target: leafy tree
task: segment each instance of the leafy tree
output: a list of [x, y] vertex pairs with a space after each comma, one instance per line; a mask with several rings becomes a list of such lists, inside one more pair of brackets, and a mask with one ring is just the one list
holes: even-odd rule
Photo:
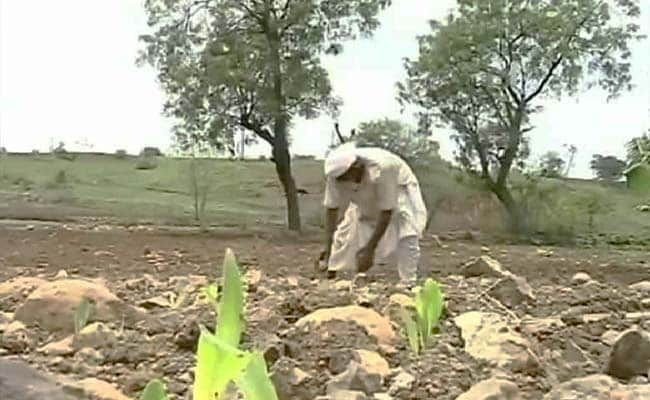
[[378, 13], [390, 4], [390, 0], [200, 0], [145, 0], [145, 8], [151, 33], [141, 37], [147, 47], [138, 61], [149, 63], [158, 70], [158, 80], [167, 94], [165, 113], [177, 120], [176, 134], [193, 138], [187, 142], [205, 141], [216, 147], [232, 148], [236, 130], [243, 128], [270, 144], [277, 173], [286, 194], [289, 229], [299, 230], [301, 225], [296, 186], [292, 175], [289, 149], [291, 120], [295, 117], [314, 118], [323, 112], [335, 114], [341, 101], [333, 96], [327, 71], [321, 65], [320, 55], [341, 53], [343, 42], [361, 36], [368, 36], [379, 26]]
[[609, 181], [618, 181], [623, 175], [626, 165], [625, 161], [621, 160], [614, 156], [605, 156], [598, 154], [594, 154], [590, 163], [590, 167], [594, 172], [598, 179]]
[[629, 165], [635, 164], [643, 161], [645, 156], [646, 161], [650, 155], [650, 129], [648, 132], [638, 137], [632, 139], [626, 143], [626, 147], [627, 153], [626, 157]]
[[354, 137], [354, 139], [359, 146], [370, 146], [383, 148], [396, 154], [402, 158], [414, 168], [431, 163], [433, 160], [438, 158], [439, 144], [431, 140], [430, 137], [418, 134], [416, 130], [399, 121], [386, 118], [382, 119], [361, 123]]
[[535, 0], [458, 0], [458, 9], [442, 21], [431, 21], [432, 33], [419, 37], [419, 55], [417, 59], [406, 60], [407, 80], [398, 85], [401, 100], [418, 106], [443, 125], [454, 129], [458, 161], [466, 168], [477, 173], [508, 210], [512, 229], [526, 230], [525, 216], [511, 192], [507, 181], [511, 168], [523, 162], [529, 154], [527, 133], [531, 131], [530, 116], [541, 110], [540, 100], [545, 97], [559, 97], [576, 94], [583, 85], [602, 87], [612, 99], [631, 86], [629, 42], [640, 37], [637, 21], [640, 14], [639, 0]]
[[558, 152], [550, 151], [543, 155], [540, 161], [539, 170], [539, 175], [543, 177], [552, 178], [558, 178], [563, 176], [563, 171], [565, 166], [565, 162], [562, 158]]

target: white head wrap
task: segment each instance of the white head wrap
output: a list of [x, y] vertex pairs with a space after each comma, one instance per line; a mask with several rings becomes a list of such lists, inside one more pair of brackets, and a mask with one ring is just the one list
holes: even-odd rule
[[325, 160], [324, 167], [326, 176], [336, 178], [344, 174], [352, 165], [357, 159], [355, 143], [345, 143], [332, 151], [331, 151]]

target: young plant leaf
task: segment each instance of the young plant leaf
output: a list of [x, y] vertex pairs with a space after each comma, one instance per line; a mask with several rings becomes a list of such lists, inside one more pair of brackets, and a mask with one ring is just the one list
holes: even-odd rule
[[89, 319], [93, 309], [93, 303], [89, 298], [84, 297], [81, 301], [74, 313], [73, 317], [74, 323], [74, 328], [75, 334], [79, 334], [79, 333], [86, 325]]
[[163, 381], [158, 379], [151, 379], [146, 386], [139, 399], [140, 400], [166, 400], [168, 399], [166, 387]]
[[256, 352], [251, 355], [245, 371], [239, 382], [239, 386], [246, 400], [279, 400], [275, 388], [267, 370], [266, 362], [262, 353]]
[[438, 283], [429, 277], [417, 294], [415, 303], [418, 317], [418, 328], [421, 340], [421, 346], [426, 347], [433, 332], [433, 328], [437, 326], [442, 313], [444, 302], [442, 292]]
[[235, 256], [231, 249], [227, 249], [226, 252], [223, 265], [223, 286], [222, 295], [219, 303], [215, 333], [219, 340], [235, 348], [239, 345], [243, 328], [243, 313], [244, 307], [243, 300], [243, 286], [241, 277]]
[[401, 308], [400, 311], [401, 318], [403, 322], [404, 327], [409, 343], [411, 349], [415, 354], [419, 354], [420, 350], [420, 340], [418, 328], [416, 321], [415, 322], [413, 316], [406, 308]]

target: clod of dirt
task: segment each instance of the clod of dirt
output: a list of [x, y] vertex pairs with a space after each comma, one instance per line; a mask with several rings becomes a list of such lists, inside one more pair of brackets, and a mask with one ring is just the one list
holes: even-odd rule
[[296, 366], [296, 362], [287, 358], [282, 358], [275, 363], [271, 369], [271, 375], [279, 400], [312, 400], [318, 393], [318, 387], [312, 383], [314, 378]]
[[571, 283], [575, 285], [583, 285], [593, 281], [593, 280], [589, 274], [582, 272], [577, 272], [571, 279]]
[[535, 301], [536, 297], [532, 288], [528, 283], [525, 278], [514, 274], [506, 269], [495, 259], [489, 256], [485, 255], [478, 258], [472, 259], [463, 266], [461, 272], [465, 277], [493, 277], [499, 280], [489, 288], [488, 294], [498, 300], [506, 306], [513, 307], [523, 303], [531, 303]]
[[400, 370], [394, 377], [390, 386], [389, 393], [396, 394], [402, 392], [408, 392], [412, 391], [413, 386], [416, 382], [416, 378], [412, 375], [406, 371]]
[[522, 399], [520, 391], [517, 385], [511, 381], [500, 378], [489, 378], [491, 379], [484, 380], [474, 385], [471, 389], [459, 396], [456, 400], [520, 400]]
[[622, 400], [643, 399], [650, 398], [650, 385], [632, 385], [626, 386], [619, 383], [611, 377], [603, 374], [596, 374], [584, 377], [576, 378], [561, 384], [554, 388], [544, 396], [544, 400], [589, 399], [602, 400]]
[[77, 279], [71, 279], [44, 283], [31, 293], [22, 305], [16, 310], [15, 318], [29, 326], [38, 324], [42, 328], [51, 332], [60, 331], [67, 333], [72, 333], [74, 329], [73, 316], [76, 309], [81, 303], [83, 298], [87, 298], [95, 302], [95, 306], [90, 316], [90, 321], [115, 322], [121, 322], [123, 317], [127, 323], [133, 324], [147, 318], [145, 311], [131, 306], [120, 300], [106, 287], [96, 282]]
[[396, 340], [396, 335], [389, 320], [383, 317], [376, 312], [370, 309], [358, 306], [345, 306], [318, 310], [302, 318], [296, 322], [296, 327], [300, 329], [308, 329], [309, 326], [319, 327], [325, 323], [336, 320], [340, 321], [353, 322], [363, 327], [369, 335], [374, 336], [379, 344], [390, 345]]
[[22, 353], [28, 350], [34, 346], [34, 341], [30, 336], [28, 329], [25, 325], [18, 321], [14, 321], [7, 326], [4, 331], [1, 338], [1, 344], [3, 348], [14, 354]]
[[43, 279], [32, 277], [17, 277], [4, 282], [0, 284], [0, 296], [3, 300], [0, 304], [3, 310], [12, 311], [14, 308], [6, 308], [24, 300], [36, 289], [47, 282]]
[[383, 383], [383, 379], [381, 375], [372, 371], [365, 366], [353, 361], [351, 361], [344, 372], [333, 377], [327, 384], [327, 393], [331, 395], [338, 391], [346, 390], [359, 391], [369, 395], [382, 391]]
[[495, 313], [473, 311], [462, 314], [454, 319], [455, 324], [460, 328], [462, 337], [465, 342], [465, 351], [476, 359], [485, 361], [497, 368], [534, 375], [539, 372], [539, 362], [530, 349], [530, 343], [522, 336], [514, 331], [507, 320], [500, 315]]
[[66, 356], [71, 355], [75, 353], [75, 349], [73, 345], [74, 336], [70, 335], [58, 341], [47, 344], [38, 349], [38, 352], [42, 353], [48, 356]]
[[641, 281], [636, 283], [629, 286], [629, 290], [630, 289], [634, 291], [646, 294], [650, 294], [650, 281], [646, 280], [645, 281]]
[[117, 342], [117, 335], [107, 326], [103, 323], [93, 323], [83, 328], [78, 334], [74, 336], [73, 343], [73, 347], [76, 349], [80, 349], [86, 347], [97, 349], [108, 348], [113, 347]]
[[612, 376], [621, 379], [630, 379], [636, 376], [646, 375], [650, 370], [650, 335], [646, 332], [636, 329], [630, 329], [619, 336], [611, 351], [607, 367], [607, 373]]
[[40, 372], [24, 362], [5, 359], [0, 358], [0, 398], [4, 400], [74, 400], [75, 396], [67, 395], [51, 375]]

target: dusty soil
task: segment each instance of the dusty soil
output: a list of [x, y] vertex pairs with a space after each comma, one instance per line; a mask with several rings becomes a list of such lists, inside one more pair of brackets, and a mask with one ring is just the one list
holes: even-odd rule
[[[62, 269], [72, 277], [103, 278], [114, 293], [131, 304], [142, 305], [145, 300], [174, 290], [174, 277], [201, 275], [213, 280], [219, 276], [222, 257], [226, 248], [233, 248], [244, 272], [260, 271], [263, 277], [248, 295], [246, 346], [267, 346], [269, 341], [280, 340], [282, 353], [311, 376], [308, 385], [312, 395], [324, 394], [335, 352], [364, 347], [382, 352], [376, 342], [354, 326], [335, 324], [327, 328], [331, 334], [324, 338], [292, 328], [296, 320], [320, 308], [355, 303], [357, 294], [353, 291], [342, 294], [314, 271], [313, 261], [321, 249], [316, 237], [272, 233], [260, 234], [214, 233], [200, 234], [188, 231], [138, 230], [104, 226], [89, 227], [54, 225], [18, 226], [0, 226], [0, 282], [19, 276], [52, 278]], [[627, 321], [622, 314], [643, 311], [642, 298], [628, 290], [628, 285], [649, 278], [648, 252], [613, 248], [599, 249], [539, 248], [529, 246], [491, 246], [448, 236], [441, 247], [428, 239], [422, 243], [424, 272], [444, 283], [448, 301], [447, 314], [434, 346], [419, 357], [414, 357], [403, 343], [394, 353], [384, 355], [392, 368], [401, 367], [416, 377], [415, 387], [409, 392], [394, 394], [397, 399], [453, 399], [489, 374], [488, 368], [463, 352], [463, 339], [451, 319], [459, 313], [474, 310], [500, 310], [482, 296], [483, 286], [458, 276], [460, 266], [470, 258], [488, 252], [512, 272], [526, 278], [538, 293], [535, 305], [510, 310], [518, 317], [562, 317], [567, 325], [533, 337], [536, 353], [544, 359], [545, 349], [556, 349], [562, 353], [562, 360], [545, 360], [545, 370], [534, 376], [521, 374], [515, 379], [527, 398], [537, 399], [559, 381], [599, 372], [603, 369], [609, 348], [599, 337], [608, 329], [621, 330], [639, 323], [647, 328], [648, 321]], [[148, 307], [161, 324], [121, 328], [123, 348], [109, 353], [99, 365], [89, 365], [74, 358], [51, 358], [32, 352], [19, 355], [40, 368], [81, 377], [91, 376], [113, 382], [128, 395], [135, 398], [150, 376], [162, 376], [169, 381], [169, 388], [181, 398], [187, 398], [192, 379], [193, 348], [197, 335], [196, 324], [199, 320], [210, 325], [213, 317], [207, 309]], [[393, 291], [398, 276], [394, 270], [374, 269], [369, 272], [371, 299], [369, 306], [381, 312]], [[572, 275], [584, 271], [600, 284], [595, 291], [593, 287], [558, 290], [570, 286]], [[0, 311], [12, 312], [20, 299], [0, 299]], [[40, 345], [60, 339], [44, 332], [33, 332]], [[594, 313], [608, 313], [608, 318], [585, 322], [576, 317]], [[576, 362], [568, 369], [566, 359]]]

